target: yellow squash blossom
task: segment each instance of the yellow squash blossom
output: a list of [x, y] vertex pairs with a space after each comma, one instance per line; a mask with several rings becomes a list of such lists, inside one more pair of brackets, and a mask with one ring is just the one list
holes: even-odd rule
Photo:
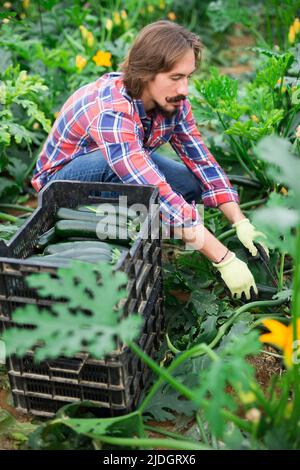
[[121, 18], [124, 20], [128, 19], [127, 18], [127, 14], [125, 10], [123, 10], [125, 9], [121, 10]]
[[28, 9], [30, 4], [30, 0], [23, 0], [22, 5], [24, 9]]
[[299, 343], [295, 349], [294, 345], [293, 330], [292, 324], [286, 326], [278, 321], [271, 319], [266, 319], [262, 321], [263, 325], [271, 331], [260, 336], [260, 341], [263, 343], [269, 343], [277, 347], [283, 351], [284, 361], [288, 368], [293, 365], [293, 359], [295, 354], [300, 352], [300, 319], [297, 319], [297, 339]]
[[165, 7], [165, 2], [162, 0], [160, 0], [159, 5], [159, 7], [162, 11]]
[[287, 196], [288, 194], [288, 189], [287, 189], [283, 186], [280, 190], [280, 194], [284, 195], [282, 196]]
[[107, 19], [106, 22], [105, 26], [108, 31], [110, 31], [113, 27], [113, 21], [111, 19]]
[[169, 20], [174, 21], [176, 20], [176, 16], [174, 12], [173, 13], [172, 11], [168, 13], [167, 16], [169, 19]]
[[259, 119], [256, 115], [252, 114], [254, 115], [250, 115], [252, 116], [250, 117], [253, 122], [259, 123]]
[[149, 13], [153, 13], [154, 12], [154, 8], [153, 5], [149, 5], [148, 4], [147, 9]]
[[81, 71], [86, 65], [87, 63], [87, 59], [80, 55], [77, 55], [76, 58], [76, 68]]
[[81, 32], [82, 37], [84, 41], [87, 39], [89, 31], [88, 33], [88, 31], [86, 27], [82, 25], [80, 25], [79, 28]]
[[112, 65], [111, 62], [111, 53], [98, 50], [96, 54], [93, 56], [93, 60], [97, 66], [100, 66], [109, 67]]
[[291, 25], [289, 29], [288, 38], [289, 43], [292, 45], [296, 42], [295, 41], [296, 34], [294, 25]]
[[117, 11], [113, 12], [113, 21], [116, 25], [120, 25], [121, 22], [121, 18], [119, 12], [115, 12]]
[[9, 9], [13, 6], [12, 5], [11, 2], [4, 2], [3, 5], [4, 8]]
[[90, 47], [91, 48], [94, 44], [95, 40], [92, 32], [88, 32], [87, 37], [87, 43], [88, 47]]
[[295, 18], [294, 23], [293, 22], [294, 29], [296, 34], [300, 33], [300, 22], [299, 18]]
[[239, 393], [239, 397], [242, 403], [247, 405], [252, 403], [255, 402], [256, 398], [256, 397], [254, 393], [250, 391], [246, 392], [240, 391]]

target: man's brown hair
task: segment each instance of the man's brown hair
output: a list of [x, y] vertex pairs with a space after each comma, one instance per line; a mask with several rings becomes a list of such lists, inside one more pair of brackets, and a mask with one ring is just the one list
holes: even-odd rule
[[150, 24], [143, 28], [138, 35], [123, 63], [120, 64], [120, 69], [124, 75], [124, 83], [129, 94], [134, 98], [140, 98], [147, 82], [153, 80], [156, 74], [170, 71], [181, 57], [186, 53], [189, 48], [193, 49], [195, 56], [196, 65], [198, 65], [201, 59], [202, 44], [198, 36], [176, 23], [165, 20], [161, 20]]

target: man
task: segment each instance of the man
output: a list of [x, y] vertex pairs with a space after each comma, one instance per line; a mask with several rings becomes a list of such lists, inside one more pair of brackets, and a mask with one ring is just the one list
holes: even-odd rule
[[[194, 121], [190, 104], [187, 98], [189, 77], [193, 74], [200, 59], [201, 45], [199, 38], [179, 25], [168, 21], [158, 21], [143, 28], [134, 43], [126, 59], [121, 65], [121, 73], [109, 73], [76, 91], [65, 103], [40, 154], [32, 181], [34, 188], [38, 191], [49, 181], [64, 179], [87, 181], [118, 182], [156, 185], [159, 189], [162, 221], [174, 227], [175, 232], [181, 232], [183, 239], [210, 259], [221, 275], [233, 296], [240, 298], [243, 293], [249, 300], [251, 287], [257, 293], [255, 281], [246, 263], [242, 262], [209, 232], [202, 223], [194, 203], [201, 198], [206, 206], [219, 208], [236, 229], [240, 240], [254, 256], [257, 251], [253, 241], [257, 234], [253, 226], [240, 210], [237, 193], [231, 186], [227, 177], [203, 143]], [[166, 142], [170, 143], [184, 164], [163, 157], [155, 153], [156, 149]]]

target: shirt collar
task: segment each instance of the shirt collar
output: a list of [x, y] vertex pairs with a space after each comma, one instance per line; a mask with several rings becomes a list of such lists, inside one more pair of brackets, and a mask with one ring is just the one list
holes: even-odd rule
[[140, 99], [132, 99], [133, 104], [136, 111], [141, 119], [146, 119], [147, 117], [146, 111], [145, 110], [143, 101]]

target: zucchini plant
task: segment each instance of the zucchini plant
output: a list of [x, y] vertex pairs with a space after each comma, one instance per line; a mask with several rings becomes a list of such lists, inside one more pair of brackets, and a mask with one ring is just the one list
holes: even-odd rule
[[[41, 99], [41, 95], [45, 95], [47, 88], [40, 77], [36, 75], [28, 75], [25, 70], [21, 70], [19, 65], [15, 67], [10, 66], [0, 74], [0, 170], [2, 174], [0, 178], [0, 195], [2, 198], [10, 193], [10, 197], [15, 196], [23, 189], [25, 178], [30, 175], [33, 167], [34, 161], [31, 148], [31, 143], [38, 147], [44, 137], [44, 133], [35, 130], [33, 126], [43, 129], [46, 133], [50, 131], [50, 122], [46, 117], [42, 108]], [[18, 147], [26, 150], [31, 160], [29, 162], [24, 158], [23, 160], [16, 157]]]
[[255, 145], [262, 137], [275, 133], [289, 137], [293, 143], [296, 138], [295, 131], [297, 123], [297, 114], [300, 110], [300, 103], [296, 96], [300, 89], [300, 82], [298, 77], [289, 77], [289, 71], [295, 58], [291, 52], [282, 53], [274, 52], [259, 48], [254, 49], [267, 57], [266, 61], [260, 65], [255, 77], [250, 83], [239, 89], [238, 81], [227, 76], [221, 75], [216, 68], [211, 68], [211, 77], [207, 80], [194, 80], [195, 89], [199, 94], [193, 98], [195, 109], [195, 115], [199, 125], [203, 119], [210, 120], [217, 120], [218, 124], [217, 130], [223, 134], [231, 153], [235, 156], [241, 166], [241, 171], [260, 183], [267, 188], [271, 188], [275, 185], [267, 172], [267, 164], [255, 154], [254, 149]]

